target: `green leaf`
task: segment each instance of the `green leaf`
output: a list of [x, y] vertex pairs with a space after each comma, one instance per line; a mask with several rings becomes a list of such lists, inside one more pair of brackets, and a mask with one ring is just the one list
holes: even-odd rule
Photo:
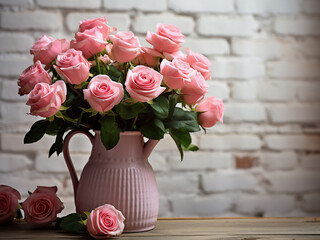
[[197, 118], [197, 114], [195, 112], [191, 112], [185, 111], [180, 108], [176, 107], [171, 120], [167, 121], [165, 124], [166, 128], [169, 129], [182, 129], [182, 128], [188, 131], [189, 132], [195, 132], [200, 131], [200, 129]]
[[121, 118], [126, 120], [131, 119], [137, 116], [141, 111], [145, 109], [145, 105], [143, 103], [139, 102], [132, 104], [124, 102], [121, 102], [121, 103], [115, 106], [115, 111], [119, 114]]
[[169, 132], [169, 133], [172, 138], [176, 144], [177, 147], [179, 151], [181, 159], [182, 162], [183, 160], [184, 155], [181, 142], [179, 138], [177, 138], [173, 133], [172, 135], [172, 131]]
[[63, 147], [63, 136], [65, 132], [67, 129], [67, 125], [62, 125], [58, 133], [57, 134], [55, 142], [55, 148], [58, 156], [62, 151]]
[[46, 132], [46, 130], [50, 122], [45, 120], [41, 120], [34, 123], [31, 128], [26, 134], [24, 138], [24, 142], [25, 144], [30, 143], [36, 142], [42, 138]]
[[120, 136], [120, 132], [114, 116], [103, 116], [99, 121], [99, 122], [101, 126], [101, 138], [102, 142], [107, 150], [110, 149], [111, 149], [118, 143]]
[[169, 100], [163, 95], [153, 100], [153, 104], [150, 105], [154, 112], [164, 118], [166, 118], [168, 116], [169, 112]]
[[178, 95], [176, 94], [175, 94], [171, 96], [169, 102], [169, 111], [168, 118], [171, 119], [175, 110], [175, 107], [177, 103], [178, 99]]
[[143, 124], [140, 128], [140, 130], [143, 135], [144, 136], [150, 139], [154, 139], [158, 140], [163, 138], [164, 136], [165, 130], [166, 132], [165, 127], [162, 121], [158, 119], [154, 119], [154, 120]]
[[185, 148], [186, 147], [182, 146], [183, 148], [183, 150], [188, 151], [198, 151], [199, 149], [196, 145], [192, 144], [189, 145], [189, 146]]
[[85, 227], [84, 223], [83, 223], [86, 218], [86, 217], [76, 213], [72, 213], [63, 218], [60, 224], [60, 227], [65, 230], [69, 232], [77, 232], [81, 231]]
[[107, 74], [113, 81], [120, 82], [121, 84], [121, 79], [122, 73], [120, 71], [119, 72], [117, 68], [112, 65], [109, 65], [109, 69], [108, 69]]
[[55, 154], [53, 153], [57, 151], [56, 150], [55, 143], [53, 143], [49, 151], [48, 159], [49, 158], [53, 155], [51, 154]]
[[57, 135], [58, 132], [61, 127], [64, 123], [63, 119], [55, 117], [54, 117], [53, 121], [51, 121], [46, 130], [46, 134], [54, 136]]
[[173, 129], [172, 131], [171, 129], [171, 134], [173, 135], [177, 138], [178, 138], [181, 143], [183, 147], [188, 148], [191, 143], [192, 140], [189, 132], [184, 129]]

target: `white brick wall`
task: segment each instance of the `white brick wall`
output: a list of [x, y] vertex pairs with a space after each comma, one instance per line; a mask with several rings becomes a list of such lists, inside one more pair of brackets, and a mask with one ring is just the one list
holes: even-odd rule
[[[58, 193], [67, 206], [62, 215], [74, 211], [71, 181], [62, 155], [47, 159], [48, 150], [54, 141], [53, 137], [46, 137], [36, 144], [23, 145], [23, 136], [37, 118], [26, 115], [29, 109], [25, 106], [26, 98], [18, 96], [17, 78], [23, 69], [31, 65], [32, 59], [29, 50], [34, 41], [45, 33], [56, 38], [67, 37], [70, 41], [77, 29], [79, 21], [88, 18], [106, 17], [110, 26], [115, 26], [121, 31], [134, 31], [145, 45], [145, 31], [155, 31], [157, 22], [176, 24], [186, 36], [183, 50], [188, 47], [207, 56], [210, 60], [213, 79], [208, 81], [209, 95], [223, 98], [226, 106], [224, 124], [218, 124], [206, 133], [192, 134], [193, 142], [200, 147], [200, 151], [187, 153], [183, 162], [179, 161], [179, 154], [173, 141], [167, 136], [159, 143], [149, 158], [156, 174], [160, 195], [160, 217], [210, 216], [314, 216], [320, 214], [320, 76], [320, 0], [172, 0], [91, 0], [0, 0], [0, 184], [7, 184], [17, 188], [25, 199], [28, 190], [34, 190], [37, 185], [58, 186]], [[77, 135], [69, 142], [78, 175], [87, 161], [91, 148], [90, 142], [85, 136]]]

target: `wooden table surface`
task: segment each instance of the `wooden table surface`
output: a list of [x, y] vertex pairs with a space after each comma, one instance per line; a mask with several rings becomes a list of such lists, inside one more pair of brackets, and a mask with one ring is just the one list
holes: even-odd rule
[[[301, 239], [313, 239], [320, 240], [320, 218], [183, 218], [174, 218], [170, 219], [159, 219], [154, 230], [140, 233], [125, 233], [117, 238], [121, 240], [147, 240], [168, 239], [166, 240], [183, 239], [189, 240], [194, 239], [206, 240], [217, 239], [227, 239], [258, 240], [287, 239], [294, 240]], [[43, 239], [47, 240], [56, 239], [92, 239], [87, 233], [73, 234], [67, 233], [61, 230], [47, 229], [34, 229], [24, 223], [16, 223], [6, 226], [0, 226], [0, 239]]]

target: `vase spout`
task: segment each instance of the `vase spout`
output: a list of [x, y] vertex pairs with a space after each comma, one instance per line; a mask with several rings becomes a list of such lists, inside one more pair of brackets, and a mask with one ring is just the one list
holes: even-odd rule
[[160, 140], [149, 139], [144, 145], [143, 150], [144, 155], [147, 159], [149, 157], [152, 151], [159, 141]]

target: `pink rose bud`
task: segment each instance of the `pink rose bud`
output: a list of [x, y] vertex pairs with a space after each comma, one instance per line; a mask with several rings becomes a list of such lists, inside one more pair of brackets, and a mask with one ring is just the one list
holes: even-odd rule
[[181, 90], [181, 93], [183, 93], [183, 97], [185, 102], [189, 105], [193, 105], [200, 101], [204, 98], [204, 95], [208, 92], [207, 87], [208, 87], [201, 73], [195, 71], [190, 74], [189, 75], [190, 81], [185, 81], [185, 83]]
[[138, 101], [142, 102], [146, 102], [155, 98], [159, 96], [165, 89], [164, 87], [161, 87], [162, 75], [158, 72], [151, 68], [144, 66], [140, 65], [128, 71], [125, 84], [127, 92], [129, 93], [132, 98]]
[[146, 47], [141, 47], [139, 53], [136, 58], [131, 61], [136, 65], [143, 65], [148, 66], [152, 68], [156, 67], [158, 65], [160, 57], [161, 58], [163, 58], [163, 55], [157, 51], [153, 49]]
[[124, 95], [124, 92], [122, 84], [113, 81], [106, 75], [98, 75], [91, 79], [87, 89], [83, 90], [84, 95], [84, 99], [87, 100], [91, 107], [95, 110], [99, 112], [106, 112], [112, 109], [116, 105], [121, 102]]
[[81, 32], [76, 33], [75, 38], [75, 40], [71, 40], [70, 47], [82, 51], [85, 58], [88, 59], [94, 55], [104, 50], [104, 49], [107, 44], [106, 37], [104, 33], [97, 27], [93, 27], [95, 28], [85, 30]]
[[106, 204], [99, 207], [94, 210], [92, 210], [87, 221], [87, 230], [92, 237], [96, 239], [102, 239], [120, 235], [123, 231], [124, 227], [124, 222], [125, 218], [122, 213], [113, 206], [108, 204]]
[[218, 121], [222, 123], [223, 121], [224, 104], [222, 99], [218, 99], [214, 97], [209, 97], [204, 100], [200, 102], [196, 109], [196, 111], [200, 113], [199, 114], [198, 118], [201, 125], [201, 126], [206, 128], [214, 126]]
[[139, 53], [140, 48], [140, 44], [138, 39], [133, 33], [129, 31], [130, 32], [119, 32], [113, 35], [109, 35], [108, 39], [114, 44], [112, 44], [111, 53], [113, 58], [120, 63], [128, 62], [134, 59]]
[[6, 223], [7, 222], [11, 222], [14, 218], [16, 211], [18, 207], [18, 202], [21, 198], [20, 193], [15, 189], [9, 186], [5, 185], [0, 185], [0, 224]]
[[112, 27], [110, 27], [107, 25], [107, 21], [105, 17], [100, 17], [102, 18], [91, 19], [87, 19], [83, 21], [80, 21], [79, 30], [79, 32], [84, 32], [85, 30], [92, 29], [96, 27], [98, 28], [103, 35], [104, 37], [104, 39], [112, 32], [116, 31], [116, 28]]
[[28, 68], [24, 70], [18, 79], [19, 92], [19, 95], [22, 95], [30, 93], [30, 92], [34, 87], [37, 83], [42, 82], [46, 83], [51, 84], [52, 81], [50, 76], [47, 71], [43, 68], [40, 61], [39, 60], [33, 65], [28, 67]]
[[79, 84], [88, 80], [89, 76], [90, 65], [88, 61], [82, 56], [82, 52], [81, 51], [77, 51], [74, 49], [70, 49], [65, 52], [57, 56], [56, 66], [54, 66], [55, 69], [60, 76], [67, 82], [71, 84]]
[[156, 50], [162, 53], [171, 53], [179, 52], [179, 49], [183, 46], [181, 45], [184, 41], [184, 37], [179, 28], [173, 25], [167, 24], [157, 24], [157, 33], [152, 33], [148, 31], [146, 37], [146, 41], [150, 43]]
[[67, 91], [66, 86], [64, 81], [60, 80], [53, 83], [55, 84], [50, 85], [46, 83], [37, 83], [32, 91], [28, 94], [29, 99], [26, 104], [31, 107], [30, 112], [31, 115], [46, 117], [51, 117], [60, 109], [61, 105], [65, 100]]
[[169, 88], [176, 89], [181, 89], [184, 85], [185, 80], [190, 82], [189, 75], [191, 73], [195, 71], [195, 70], [191, 68], [189, 64], [178, 58], [179, 59], [175, 59], [171, 62], [165, 59], [161, 62], [160, 69], [162, 76], [163, 74], [163, 79], [166, 84]]
[[187, 55], [182, 59], [185, 61], [189, 63], [192, 68], [200, 72], [206, 80], [212, 79], [211, 78], [211, 72], [209, 69], [211, 65], [210, 61], [204, 56], [202, 54], [195, 52], [190, 51], [192, 50], [186, 49]]
[[57, 55], [65, 51], [69, 48], [69, 43], [70, 42], [65, 39], [54, 39], [51, 37], [46, 36], [48, 35], [43, 35], [42, 37], [37, 40], [31, 48], [30, 51], [31, 54], [34, 55], [33, 61], [35, 62], [39, 60], [41, 63], [47, 66], [55, 59]]
[[52, 222], [57, 220], [57, 214], [61, 212], [64, 208], [63, 204], [56, 194], [57, 190], [57, 187], [42, 187], [38, 186], [36, 190], [23, 202], [22, 207], [24, 211], [25, 215], [25, 219], [29, 224], [36, 225], [44, 225], [42, 226], [50, 225]]

